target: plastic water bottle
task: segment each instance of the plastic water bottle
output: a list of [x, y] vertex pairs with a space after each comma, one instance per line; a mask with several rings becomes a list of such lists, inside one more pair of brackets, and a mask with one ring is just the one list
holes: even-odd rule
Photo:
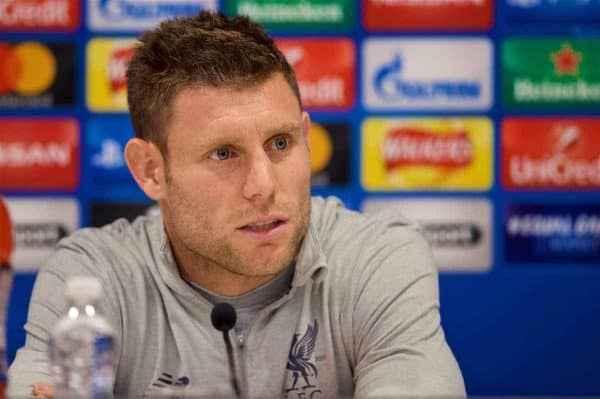
[[67, 279], [65, 292], [69, 307], [67, 313], [59, 320], [52, 333], [49, 348], [49, 354], [52, 374], [54, 378], [56, 398], [111, 398], [113, 394], [116, 349], [114, 331], [103, 316], [99, 313], [98, 304], [102, 295], [102, 288], [100, 282], [94, 278], [82, 277]]

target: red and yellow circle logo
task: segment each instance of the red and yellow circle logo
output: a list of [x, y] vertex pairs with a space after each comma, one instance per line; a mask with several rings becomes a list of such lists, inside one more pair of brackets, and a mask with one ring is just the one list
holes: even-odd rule
[[0, 43], [0, 95], [13, 92], [23, 96], [32, 96], [40, 94], [49, 88], [54, 81], [57, 73], [57, 63], [53, 54], [47, 47], [40, 43], [36, 42], [24, 42], [14, 45], [6, 43]]
[[313, 123], [310, 128], [309, 135], [309, 144], [311, 159], [311, 173], [314, 174], [321, 172], [327, 167], [331, 160], [333, 152], [333, 145], [328, 132], [321, 124]]

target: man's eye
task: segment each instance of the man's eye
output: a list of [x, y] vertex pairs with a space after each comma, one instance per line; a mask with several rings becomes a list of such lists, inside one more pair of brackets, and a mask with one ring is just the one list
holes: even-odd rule
[[214, 160], [226, 160], [230, 158], [231, 156], [231, 151], [226, 148], [222, 148], [215, 151], [211, 154], [210, 158]]
[[288, 139], [285, 137], [279, 137], [275, 139], [273, 143], [275, 149], [279, 150], [283, 150], [287, 148], [288, 144]]

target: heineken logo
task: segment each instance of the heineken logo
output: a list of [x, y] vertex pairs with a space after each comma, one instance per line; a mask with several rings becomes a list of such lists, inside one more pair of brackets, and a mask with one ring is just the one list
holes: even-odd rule
[[229, 0], [224, 3], [225, 12], [231, 14], [246, 15], [266, 26], [287, 29], [349, 28], [354, 25], [354, 11], [352, 3], [347, 0], [330, 0], [326, 1], [318, 0]]
[[331, 0], [326, 2], [314, 0], [232, 0], [226, 3], [226, 11], [231, 14], [237, 14], [246, 15], [259, 22], [268, 26], [289, 27], [312, 27], [316, 26], [331, 27], [337, 27], [350, 26], [353, 15], [352, 7], [351, 3], [346, 0]]
[[537, 82], [527, 79], [517, 79], [514, 85], [514, 96], [518, 101], [525, 102], [543, 101], [548, 103], [565, 102], [575, 102], [600, 101], [600, 83], [591, 84], [583, 81], [568, 83], [562, 83], [549, 81]]
[[338, 5], [302, 3], [296, 4], [254, 4], [251, 2], [243, 2], [238, 7], [238, 13], [248, 15], [255, 19], [266, 22], [300, 21], [315, 22], [339, 22], [343, 17], [343, 9]]
[[506, 105], [511, 106], [560, 106], [565, 107], [596, 106], [600, 105], [600, 74], [596, 66], [600, 61], [600, 39], [573, 39], [569, 40], [553, 39], [507, 39], [503, 45], [503, 98]]
[[559, 76], [567, 75], [576, 76], [579, 74], [579, 65], [582, 60], [582, 55], [571, 48], [570, 44], [564, 43], [559, 51], [553, 52], [551, 56], [551, 61], [553, 62], [555, 74]]

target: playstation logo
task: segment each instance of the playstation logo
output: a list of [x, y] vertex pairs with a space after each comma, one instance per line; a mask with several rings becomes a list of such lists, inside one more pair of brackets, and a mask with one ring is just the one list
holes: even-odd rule
[[125, 165], [123, 157], [123, 151], [120, 143], [115, 140], [111, 139], [106, 139], [102, 141], [100, 151], [92, 156], [92, 165], [99, 168], [110, 169], [115, 169], [123, 167]]

